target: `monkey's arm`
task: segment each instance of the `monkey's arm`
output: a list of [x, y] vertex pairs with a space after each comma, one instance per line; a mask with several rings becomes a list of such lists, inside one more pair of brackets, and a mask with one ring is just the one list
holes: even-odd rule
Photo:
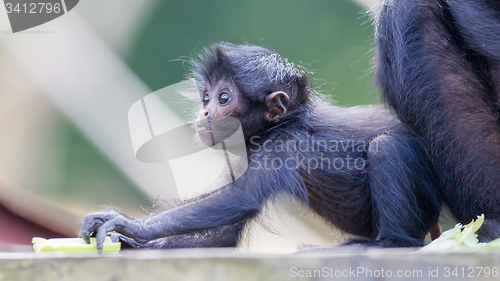
[[265, 199], [262, 194], [251, 190], [252, 184], [242, 185], [244, 181], [238, 180], [226, 187], [202, 200], [144, 219], [134, 220], [116, 211], [94, 213], [87, 216], [84, 220], [81, 232], [81, 236], [85, 241], [89, 241], [90, 235], [96, 231], [97, 245], [98, 251], [101, 251], [103, 242], [108, 232], [115, 231], [133, 239], [140, 244], [144, 244], [152, 240], [169, 236], [189, 233], [234, 223], [246, 220], [254, 216], [259, 212], [261, 202]]
[[277, 194], [282, 191], [296, 195], [300, 183], [296, 174], [296, 170], [283, 169], [279, 170], [273, 169], [265, 169], [259, 159], [271, 159], [275, 156], [286, 160], [286, 156], [273, 154], [266, 157], [259, 154], [255, 161], [252, 156], [247, 170], [240, 178], [211, 195], [203, 199], [148, 218], [134, 220], [116, 211], [94, 213], [86, 216], [83, 223], [80, 235], [87, 242], [91, 234], [96, 234], [98, 251], [102, 251], [102, 244], [108, 232], [114, 231], [133, 239], [141, 245], [155, 239], [176, 235], [193, 233], [212, 228], [247, 221], [259, 213], [262, 205], [269, 196]]
[[133, 239], [122, 234], [111, 232], [110, 236], [113, 242], [121, 242], [121, 248], [124, 249], [145, 248], [154, 249], [167, 249], [190, 248], [215, 247], [236, 247], [238, 244], [242, 230], [244, 226], [244, 222], [239, 222], [234, 224], [221, 226], [196, 232], [159, 238], [144, 244], [140, 244]]

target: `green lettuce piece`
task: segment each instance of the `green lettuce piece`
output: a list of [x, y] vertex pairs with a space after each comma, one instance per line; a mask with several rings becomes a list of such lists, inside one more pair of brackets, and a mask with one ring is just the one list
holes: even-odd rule
[[[90, 244], [85, 243], [85, 241], [81, 238], [57, 238], [47, 239], [38, 237], [34, 237], [32, 240], [33, 246], [35, 253], [54, 252], [77, 253], [97, 253], [96, 238], [90, 238]], [[112, 242], [110, 237], [106, 237], [103, 246], [103, 253], [114, 254], [118, 253], [121, 247], [121, 242]]]
[[500, 250], [500, 239], [497, 239], [488, 243], [480, 243], [477, 237], [476, 231], [480, 228], [484, 221], [484, 214], [463, 227], [461, 223], [456, 224], [454, 228], [442, 233], [440, 237], [436, 239], [418, 251], [419, 252], [467, 252], [489, 250]]

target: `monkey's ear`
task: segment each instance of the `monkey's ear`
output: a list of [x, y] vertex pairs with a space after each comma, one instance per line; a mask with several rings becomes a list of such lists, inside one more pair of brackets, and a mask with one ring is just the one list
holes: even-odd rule
[[268, 121], [277, 123], [281, 119], [285, 116], [287, 112], [287, 108], [290, 102], [289, 96], [284, 92], [280, 91], [276, 91], [267, 96], [265, 102], [267, 109], [266, 118]]

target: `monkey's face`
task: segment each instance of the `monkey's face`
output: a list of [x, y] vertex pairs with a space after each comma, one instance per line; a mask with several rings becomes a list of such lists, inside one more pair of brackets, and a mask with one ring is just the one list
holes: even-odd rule
[[244, 114], [248, 110], [249, 104], [247, 100], [243, 97], [238, 88], [234, 83], [229, 82], [222, 80], [213, 85], [207, 83], [201, 96], [202, 106], [198, 118], [200, 120], [216, 117], [231, 116], [236, 116]]
[[[239, 121], [236, 128], [234, 123], [238, 120], [240, 116], [244, 116], [249, 108], [249, 103], [241, 94], [235, 84], [222, 80], [213, 85], [207, 83], [201, 96], [202, 103], [202, 107], [198, 115], [197, 126], [197, 131], [201, 140], [206, 144], [212, 146], [233, 134], [239, 125]], [[228, 117], [236, 117], [234, 118], [226, 118]]]

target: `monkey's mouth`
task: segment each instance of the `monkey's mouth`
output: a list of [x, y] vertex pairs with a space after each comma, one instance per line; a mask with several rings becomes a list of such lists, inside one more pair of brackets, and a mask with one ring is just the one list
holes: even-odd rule
[[198, 133], [206, 132], [210, 132], [213, 131], [207, 128], [208, 127], [199, 126], [198, 126], [196, 130]]
[[196, 125], [196, 131], [199, 133], [203, 133], [212, 132], [212, 130], [211, 121], [208, 119], [204, 120], [199, 120]]
[[218, 117], [214, 118], [209, 118], [201, 120], [196, 121], [195, 129], [198, 135], [202, 141], [210, 146], [213, 146], [222, 142], [231, 137], [236, 132], [240, 125], [239, 120], [235, 118], [227, 117]]

